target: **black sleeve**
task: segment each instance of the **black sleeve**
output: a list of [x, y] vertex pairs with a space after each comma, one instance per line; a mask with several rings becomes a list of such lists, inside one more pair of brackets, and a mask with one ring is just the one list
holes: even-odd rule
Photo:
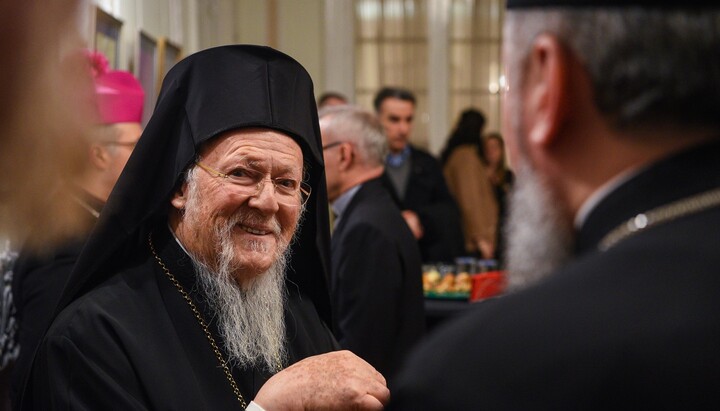
[[120, 348], [109, 339], [101, 336], [91, 343], [76, 342], [64, 335], [47, 337], [40, 346], [33, 371], [33, 405], [34, 409], [59, 410], [92, 410], [111, 409], [142, 410], [147, 409], [142, 398], [142, 392], [136, 381], [121, 376], [135, 375]]

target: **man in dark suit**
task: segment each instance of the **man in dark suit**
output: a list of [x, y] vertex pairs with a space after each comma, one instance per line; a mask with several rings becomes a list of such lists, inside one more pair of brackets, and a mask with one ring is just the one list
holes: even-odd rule
[[720, 194], [720, 53], [720, 3], [706, 0], [508, 0], [503, 50], [509, 88], [504, 103], [505, 133], [518, 174], [511, 205], [508, 268], [515, 293], [481, 305], [414, 353], [393, 396], [392, 409], [543, 409], [566, 410], [621, 409], [720, 409], [720, 400]]
[[334, 331], [342, 347], [354, 351], [390, 379], [398, 369], [407, 352], [421, 337], [424, 331], [424, 318], [420, 254], [415, 240], [388, 192], [379, 179], [382, 173], [386, 145], [381, 126], [372, 114], [354, 107], [345, 106], [321, 111], [320, 117], [329, 199], [336, 217], [332, 241], [332, 269], [331, 292], [335, 320]]
[[403, 216], [419, 244], [423, 262], [451, 261], [464, 253], [464, 244], [459, 211], [447, 187], [440, 164], [432, 155], [409, 144], [415, 112], [416, 100], [414, 95], [408, 90], [386, 87], [379, 91], [374, 100], [374, 106], [387, 138], [389, 150], [383, 181], [393, 195], [401, 210]]

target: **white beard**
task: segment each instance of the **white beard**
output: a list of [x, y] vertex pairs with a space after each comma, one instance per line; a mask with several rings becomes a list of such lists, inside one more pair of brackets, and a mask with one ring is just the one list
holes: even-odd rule
[[244, 284], [242, 289], [226, 269], [216, 273], [211, 271], [203, 264], [195, 261], [198, 287], [205, 296], [216, 314], [216, 319], [223, 343], [228, 353], [230, 363], [247, 367], [260, 367], [275, 372], [286, 360], [285, 340], [284, 309], [285, 298], [284, 277], [286, 258], [282, 259], [274, 263], [268, 271], [252, 280], [251, 284]]
[[[213, 228], [217, 250], [215, 262], [204, 262], [191, 255], [197, 275], [197, 286], [206, 298], [215, 314], [222, 342], [229, 356], [228, 360], [231, 364], [247, 367], [260, 367], [274, 372], [286, 361], [284, 307], [286, 299], [285, 288], [285, 271], [289, 255], [289, 243], [281, 239], [278, 221], [273, 222], [278, 245], [274, 263], [267, 271], [239, 284], [233, 274], [239, 269], [234, 262], [236, 249], [232, 236], [232, 230], [238, 220], [246, 220], [253, 217], [246, 212], [236, 214], [222, 225]], [[185, 207], [185, 218], [191, 222], [199, 208], [198, 190], [191, 177], [188, 186], [188, 200]], [[210, 267], [218, 267], [213, 271]]]
[[542, 280], [571, 259], [574, 237], [573, 229], [562, 216], [561, 202], [553, 197], [552, 192], [533, 168], [523, 145], [526, 137], [521, 121], [521, 112], [517, 111], [512, 119], [513, 135], [520, 140], [520, 149], [516, 182], [511, 193], [506, 231], [507, 244], [505, 253], [507, 264], [508, 288], [512, 291], [524, 288]]

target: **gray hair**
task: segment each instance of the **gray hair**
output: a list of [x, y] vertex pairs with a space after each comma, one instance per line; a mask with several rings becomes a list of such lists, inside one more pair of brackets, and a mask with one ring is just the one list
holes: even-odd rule
[[370, 112], [354, 106], [340, 106], [328, 107], [321, 110], [319, 114], [320, 119], [327, 118], [328, 130], [336, 136], [337, 141], [351, 142], [357, 149], [360, 161], [367, 165], [376, 166], [383, 164], [388, 151], [387, 143], [382, 126], [376, 116]]
[[533, 41], [538, 34], [546, 33], [556, 36], [583, 62], [591, 78], [596, 106], [616, 128], [635, 127], [656, 124], [674, 124], [686, 126], [720, 126], [720, 33], [720, 12], [716, 10], [681, 10], [667, 11], [637, 8], [615, 8], [611, 9], [558, 9], [523, 11], [512, 11], [506, 14], [505, 41], [513, 59], [510, 63], [515, 69], [509, 80], [510, 87], [523, 86], [522, 72]]
[[113, 156], [118, 151], [118, 147], [109, 143], [117, 142], [120, 138], [122, 134], [120, 129], [114, 124], [101, 124], [93, 127], [86, 135], [89, 144], [96, 144], [105, 145], [106, 150]]

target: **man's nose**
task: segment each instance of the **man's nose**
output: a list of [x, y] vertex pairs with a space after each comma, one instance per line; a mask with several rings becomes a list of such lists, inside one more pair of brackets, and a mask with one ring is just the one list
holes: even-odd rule
[[257, 208], [266, 213], [274, 213], [278, 211], [279, 207], [277, 199], [275, 187], [273, 181], [268, 177], [265, 178], [258, 183], [257, 192], [249, 198], [248, 204], [252, 207]]

